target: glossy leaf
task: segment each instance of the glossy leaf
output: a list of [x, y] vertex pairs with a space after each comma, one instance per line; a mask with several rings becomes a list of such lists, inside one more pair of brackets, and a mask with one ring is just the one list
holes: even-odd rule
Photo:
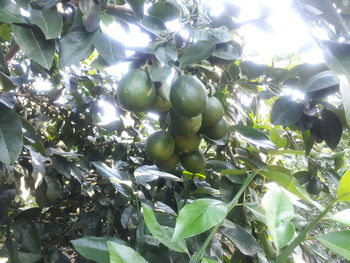
[[340, 201], [350, 201], [350, 170], [347, 170], [341, 178], [341, 179], [338, 186], [337, 196], [337, 200]]
[[310, 153], [314, 143], [314, 140], [311, 134], [310, 130], [308, 130], [302, 133], [303, 142], [304, 142], [305, 153], [306, 157]]
[[252, 256], [256, 254], [261, 249], [259, 245], [252, 235], [246, 230], [240, 226], [236, 224], [233, 224], [232, 227], [225, 226], [220, 228], [219, 231], [227, 238], [245, 255]]
[[270, 120], [273, 125], [278, 125], [287, 126], [293, 124], [298, 120], [300, 119], [303, 113], [304, 104], [291, 100], [289, 96], [283, 96], [276, 100], [272, 107], [270, 115]]
[[66, 35], [60, 40], [60, 66], [63, 67], [72, 65], [77, 64], [82, 60], [87, 58], [91, 54], [94, 37], [93, 33], [87, 33], [83, 28], [79, 28], [70, 32]]
[[130, 6], [137, 16], [142, 18], [144, 13], [144, 1], [142, 0], [126, 0], [126, 1]]
[[25, 22], [24, 18], [21, 16], [21, 12], [17, 5], [10, 0], [2, 0], [0, 3], [0, 20], [1, 22], [10, 23], [21, 23]]
[[19, 117], [16, 112], [8, 108], [0, 103], [0, 161], [6, 164], [10, 164], [15, 162], [19, 156], [22, 150], [23, 142], [22, 126], [21, 121]]
[[211, 42], [207, 41], [199, 41], [195, 43], [189, 46], [188, 46], [180, 60], [182, 67], [192, 64], [198, 63], [207, 58], [214, 52], [215, 48], [215, 47]]
[[166, 172], [161, 171], [155, 166], [145, 166], [147, 165], [139, 167], [134, 171], [135, 180], [142, 185], [147, 186], [147, 183], [157, 180], [158, 178], [162, 178], [167, 179], [173, 181], [178, 181], [176, 182], [182, 181], [182, 179], [176, 176]]
[[14, 34], [14, 37], [22, 52], [27, 56], [45, 68], [50, 70], [55, 52], [55, 42], [52, 40], [46, 40], [44, 35], [39, 29], [31, 27], [30, 28], [17, 25], [12, 25], [12, 29]]
[[85, 27], [85, 28], [88, 32], [92, 32], [96, 30], [99, 26], [101, 17], [100, 10], [100, 5], [98, 1], [88, 0], [80, 0], [79, 3], [80, 10], [81, 10], [83, 14], [82, 21]]
[[169, 67], [165, 66], [157, 66], [149, 68], [149, 74], [152, 81], [159, 82], [164, 81], [168, 78], [171, 73], [171, 69]]
[[100, 175], [110, 181], [115, 188], [117, 190], [122, 194], [125, 196], [129, 196], [133, 194], [132, 187], [132, 182], [127, 178], [121, 175], [118, 171], [113, 169], [109, 167], [105, 164], [101, 162], [92, 162], [92, 164]]
[[224, 43], [228, 42], [232, 40], [232, 36], [227, 28], [222, 26], [223, 27], [219, 27], [210, 29], [201, 29], [193, 28], [191, 29], [194, 36], [199, 40], [206, 40], [211, 42], [214, 44]]
[[262, 132], [250, 126], [244, 125], [234, 125], [233, 128], [238, 132], [249, 142], [257, 146], [258, 146], [269, 149], [276, 149], [276, 147], [270, 140], [267, 135], [266, 135]]
[[186, 242], [183, 240], [178, 241], [174, 242], [171, 241], [174, 230], [173, 228], [162, 226], [158, 223], [156, 218], [154, 212], [147, 204], [143, 203], [142, 205], [143, 211], [143, 216], [148, 229], [157, 240], [166, 246], [175, 251], [180, 252], [187, 252], [187, 249]]
[[321, 113], [321, 122], [322, 136], [324, 139], [327, 145], [333, 150], [335, 149], [340, 141], [342, 135], [343, 129], [342, 125], [339, 119], [335, 113], [329, 110], [325, 109], [323, 109]]
[[317, 208], [321, 209], [323, 208], [319, 204], [312, 200], [308, 193], [306, 191], [292, 175], [289, 170], [283, 167], [273, 165], [269, 165], [262, 169], [259, 173], [271, 180], [275, 182], [300, 198], [301, 198], [317, 207]]
[[125, 243], [121, 241], [116, 238], [112, 237], [100, 237], [86, 236], [88, 237], [84, 237], [77, 239], [71, 241], [75, 249], [83, 256], [87, 259], [95, 261], [101, 263], [109, 263], [110, 261], [108, 248], [107, 243], [108, 241], [112, 241], [117, 242], [121, 244]]
[[190, 204], [185, 205], [180, 211], [176, 222], [175, 231], [172, 240], [175, 241], [194, 236], [207, 230], [219, 223], [225, 218], [227, 211], [226, 205], [222, 202], [214, 199], [210, 199], [202, 198], [204, 199], [199, 199]]
[[293, 205], [286, 193], [281, 189], [271, 189], [267, 191], [262, 200], [262, 205], [265, 211], [266, 221], [267, 227], [268, 225], [268, 230], [276, 247], [279, 249], [287, 245], [289, 241], [291, 241], [294, 236], [295, 231], [295, 227], [291, 221], [294, 217], [294, 210]]
[[340, 223], [347, 226], [350, 226], [350, 209], [346, 209], [339, 212], [338, 212], [329, 218]]
[[37, 25], [45, 35], [46, 39], [53, 39], [57, 38], [62, 35], [61, 34], [63, 23], [62, 16], [57, 11], [51, 10], [43, 10], [41, 11], [33, 9], [31, 10], [30, 21], [31, 23]]
[[310, 98], [322, 98], [331, 94], [339, 90], [339, 79], [333, 72], [328, 70], [329, 71], [323, 71], [319, 73], [316, 74], [310, 78], [307, 84], [307, 92], [306, 96]]
[[240, 57], [240, 53], [232, 43], [228, 42], [228, 43], [217, 44], [213, 53], [213, 56], [217, 57], [224, 60], [235, 60], [239, 58]]
[[178, 59], [178, 55], [177, 50], [175, 46], [172, 42], [168, 42], [168, 43], [157, 46], [156, 50], [155, 51], [155, 55], [158, 61], [166, 65], [172, 65], [172, 63]]
[[94, 45], [101, 56], [109, 65], [114, 65], [116, 64], [125, 57], [125, 49], [124, 45], [115, 40], [111, 39], [110, 37], [105, 34], [100, 33], [96, 33], [96, 37], [94, 39]]
[[180, 11], [178, 7], [173, 3], [169, 1], [170, 2], [157, 2], [151, 5], [149, 9], [147, 11], [149, 15], [157, 18], [163, 21], [164, 22], [175, 20], [180, 15]]
[[286, 138], [282, 137], [280, 134], [280, 130], [276, 128], [272, 128], [270, 131], [269, 136], [271, 140], [276, 146], [278, 148], [282, 148], [286, 146], [288, 142]]
[[350, 241], [349, 243], [350, 237], [350, 230], [342, 230], [344, 231], [332, 232], [318, 236], [317, 239], [319, 241], [325, 246], [331, 250], [345, 258], [345, 259], [350, 260]]
[[131, 248], [127, 246], [119, 244], [118, 243], [109, 241], [107, 243], [110, 255], [110, 263], [128, 263], [132, 262], [135, 263], [147, 263], [147, 261], [137, 252]]

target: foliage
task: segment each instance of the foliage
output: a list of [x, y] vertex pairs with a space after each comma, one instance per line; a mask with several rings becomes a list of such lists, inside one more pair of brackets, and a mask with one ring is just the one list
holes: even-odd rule
[[[342, 1], [295, 1], [295, 6], [311, 27], [322, 27], [329, 35], [329, 40], [315, 39], [325, 53], [326, 64], [315, 65], [294, 61], [284, 68], [259, 64], [244, 59], [242, 48], [244, 44], [238, 33], [243, 24], [236, 23], [240, 8], [231, 1], [223, 1], [226, 10], [219, 16], [213, 16], [208, 8], [199, 1], [149, 1], [131, 0], [123, 1], [2, 0], [0, 4], [0, 205], [0, 258], [8, 258], [10, 262], [148, 262], [152, 263], [189, 262], [286, 262], [303, 258], [309, 262], [342, 262], [343, 258], [350, 259], [349, 211], [346, 207], [350, 195], [348, 150], [350, 115], [349, 80], [349, 7]], [[106, 29], [118, 26], [127, 30], [135, 26], [150, 37], [150, 43], [145, 47], [127, 46], [109, 36]], [[111, 66], [129, 64], [128, 74], [109, 74]], [[300, 91], [305, 95], [301, 100], [284, 93], [286, 88]], [[246, 23], [257, 25], [266, 23], [264, 16]], [[174, 20], [181, 24], [182, 30], [174, 30], [168, 23]], [[213, 96], [217, 110], [205, 108]], [[103, 120], [107, 110], [114, 116], [108, 123]], [[153, 134], [164, 134], [164, 139], [160, 148], [159, 137]], [[201, 113], [206, 115], [203, 119], [212, 126], [203, 126]], [[186, 139], [191, 146], [185, 149]], [[327, 250], [316, 248], [322, 244]], [[181, 147], [175, 145], [182, 140]]]

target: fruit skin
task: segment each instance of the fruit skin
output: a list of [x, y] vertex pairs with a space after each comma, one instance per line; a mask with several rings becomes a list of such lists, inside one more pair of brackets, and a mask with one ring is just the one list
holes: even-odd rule
[[155, 97], [155, 89], [153, 84], [147, 72], [141, 69], [135, 69], [123, 76], [118, 85], [117, 94], [118, 100], [121, 106], [125, 109], [131, 111], [138, 112], [143, 111], [149, 108], [153, 102]]
[[308, 183], [306, 187], [307, 190], [309, 194], [316, 195], [318, 195], [321, 191], [323, 187], [323, 186], [319, 179], [315, 176], [313, 176]]
[[165, 161], [171, 157], [173, 155], [175, 147], [175, 141], [173, 137], [168, 132], [160, 130], [152, 134], [147, 138], [146, 143], [145, 150], [147, 157], [155, 162], [160, 162]]
[[174, 152], [172, 156], [168, 159], [164, 161], [155, 163], [158, 168], [165, 171], [170, 171], [174, 169], [179, 161], [180, 160], [179, 155], [178, 153]]
[[209, 97], [205, 108], [203, 112], [202, 113], [202, 126], [205, 127], [209, 127], [214, 126], [221, 120], [225, 113], [224, 108], [220, 101], [215, 97]]
[[203, 133], [209, 138], [214, 140], [218, 140], [222, 138], [227, 134], [228, 130], [228, 125], [225, 119], [223, 117], [215, 126], [211, 127], [203, 127]]
[[174, 134], [178, 135], [182, 135], [189, 136], [194, 134], [198, 132], [201, 126], [202, 118], [201, 114], [194, 117], [186, 117], [173, 110], [173, 111], [170, 112], [170, 118], [171, 118], [170, 122], [171, 130]]
[[197, 134], [193, 134], [195, 135], [186, 136], [176, 135], [174, 136], [175, 142], [175, 150], [179, 152], [187, 154], [190, 153], [194, 152], [197, 148], [198, 149], [201, 139], [201, 137]]
[[207, 95], [205, 87], [201, 81], [197, 78], [193, 76], [189, 75], [183, 75], [176, 79], [171, 88], [170, 95], [170, 100], [174, 109], [178, 112], [184, 116], [189, 117], [193, 117], [198, 115], [202, 113], [206, 105], [207, 101]]
[[199, 150], [197, 150], [190, 154], [182, 155], [180, 158], [182, 165], [186, 170], [193, 173], [197, 173], [202, 171], [205, 168], [206, 164], [206, 160], [204, 154]]
[[156, 94], [154, 100], [152, 104], [152, 109], [159, 112], [166, 112], [170, 110], [172, 106], [170, 100], [169, 95], [170, 97], [170, 86], [166, 85], [168, 84], [164, 84], [156, 90]]

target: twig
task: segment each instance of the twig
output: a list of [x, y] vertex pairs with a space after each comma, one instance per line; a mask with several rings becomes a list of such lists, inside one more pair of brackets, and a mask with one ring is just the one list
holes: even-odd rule
[[5, 59], [7, 64], [11, 64], [13, 58], [19, 50], [19, 45], [16, 43], [14, 43], [11, 47], [8, 53], [6, 54]]

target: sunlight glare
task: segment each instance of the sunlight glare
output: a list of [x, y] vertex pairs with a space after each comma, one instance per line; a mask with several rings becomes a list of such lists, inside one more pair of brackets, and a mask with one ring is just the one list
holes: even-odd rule
[[98, 103], [99, 107], [103, 110], [98, 114], [101, 120], [102, 121], [97, 124], [100, 125], [106, 125], [112, 122], [113, 121], [120, 120], [120, 119], [117, 115], [117, 111], [115, 107], [111, 104], [108, 102], [104, 100], [99, 100]]
[[129, 71], [129, 67], [131, 63], [132, 62], [121, 62], [116, 65], [112, 66], [111, 66], [105, 69], [108, 74], [114, 76], [116, 76], [118, 80], [119, 79]]
[[53, 87], [51, 83], [51, 82], [41, 79], [40, 79], [36, 81], [32, 84], [35, 90], [39, 92], [43, 92], [51, 90]]
[[165, 23], [166, 28], [170, 31], [175, 32], [181, 31], [182, 27], [182, 23], [177, 19], [171, 21], [169, 21]]
[[140, 28], [138, 26], [131, 24], [129, 24], [129, 28], [128, 32], [119, 24], [115, 22], [113, 22], [107, 27], [102, 24], [101, 23], [102, 30], [106, 32], [109, 36], [124, 44], [125, 46], [130, 47], [145, 47], [149, 44], [151, 40], [148, 34], [142, 32]]

